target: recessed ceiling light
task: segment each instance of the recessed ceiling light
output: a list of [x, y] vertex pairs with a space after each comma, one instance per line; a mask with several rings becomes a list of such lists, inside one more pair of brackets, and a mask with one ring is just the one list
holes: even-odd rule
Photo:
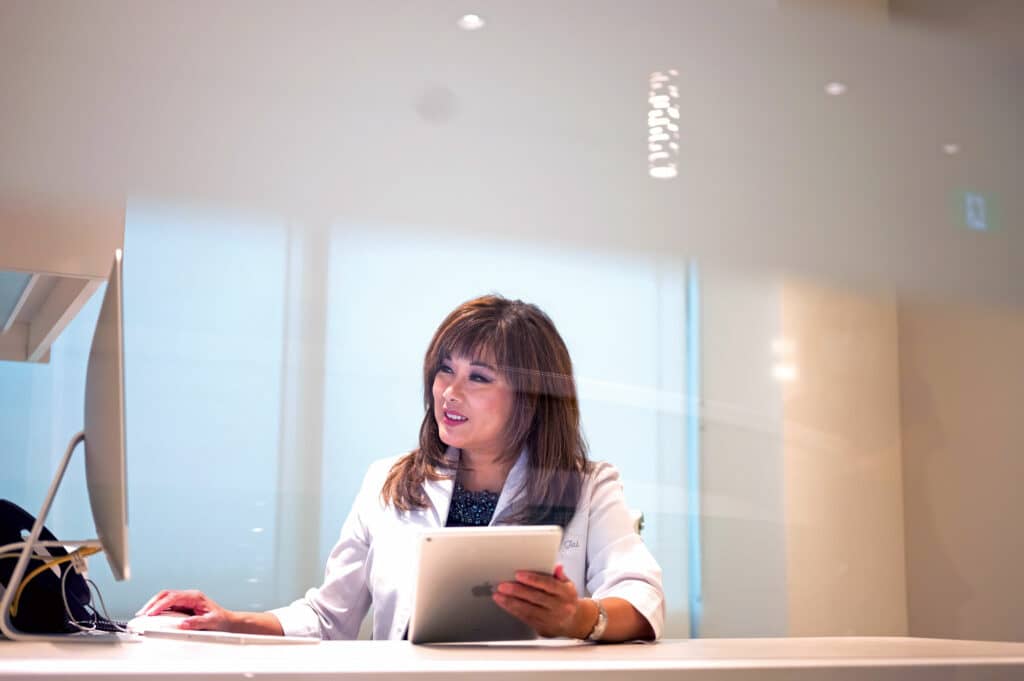
[[649, 174], [652, 178], [669, 179], [677, 176], [677, 162], [679, 154], [680, 122], [678, 72], [675, 68], [667, 71], [656, 71], [650, 74], [647, 117], [648, 131], [647, 145]]
[[468, 31], [474, 31], [482, 28], [485, 24], [483, 18], [475, 14], [466, 14], [457, 21], [457, 26], [462, 29]]
[[658, 179], [669, 179], [677, 176], [677, 169], [675, 165], [655, 166], [649, 168], [649, 173], [650, 177]]
[[945, 154], [950, 155], [955, 155], [959, 153], [960, 149], [959, 145], [954, 143], [948, 143], [943, 145], [942, 149]]
[[844, 83], [834, 81], [829, 83], [825, 86], [825, 90], [827, 94], [834, 96], [838, 96], [843, 94], [847, 91], [847, 87]]

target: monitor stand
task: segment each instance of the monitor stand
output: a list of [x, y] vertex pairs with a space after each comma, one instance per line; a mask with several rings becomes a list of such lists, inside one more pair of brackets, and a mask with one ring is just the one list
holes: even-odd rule
[[0, 546], [0, 554], [21, 549], [19, 557], [0, 601], [0, 630], [4, 637], [13, 640], [38, 641], [87, 642], [119, 642], [136, 639], [136, 637], [123, 634], [100, 632], [57, 634], [43, 634], [24, 632], [16, 628], [11, 620], [10, 609], [36, 547], [57, 546], [61, 547], [80, 546], [103, 548], [98, 539], [48, 542], [39, 540], [47, 516], [59, 486], [65, 474], [72, 455], [76, 447], [85, 440], [84, 432], [79, 432], [71, 440], [51, 484], [41, 509], [26, 541]]

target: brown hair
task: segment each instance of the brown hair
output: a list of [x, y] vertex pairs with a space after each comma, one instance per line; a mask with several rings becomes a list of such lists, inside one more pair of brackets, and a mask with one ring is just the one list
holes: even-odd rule
[[514, 461], [524, 447], [529, 455], [525, 494], [507, 521], [520, 524], [568, 524], [574, 514], [582, 485], [582, 476], [588, 471], [587, 448], [580, 427], [579, 407], [569, 351], [550, 318], [535, 305], [492, 294], [467, 301], [450, 313], [437, 329], [425, 355], [423, 369], [425, 414], [420, 428], [419, 447], [393, 464], [382, 489], [382, 499], [403, 512], [428, 506], [422, 483], [453, 476], [435, 418], [432, 385], [443, 359], [456, 355], [492, 358], [514, 391], [512, 414], [506, 426], [506, 459]]

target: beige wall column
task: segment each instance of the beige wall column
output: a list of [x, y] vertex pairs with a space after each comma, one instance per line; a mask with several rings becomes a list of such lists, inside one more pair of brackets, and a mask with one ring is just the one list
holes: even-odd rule
[[1024, 315], [1019, 310], [972, 309], [930, 305], [904, 305], [899, 312], [907, 546], [909, 633], [916, 636], [1024, 641], [1024, 591], [1021, 587], [1021, 567], [1024, 563], [1024, 513], [1021, 488], [1024, 473]]
[[777, 348], [778, 374], [783, 383], [786, 544], [789, 635], [903, 635], [907, 633], [899, 398], [899, 378], [896, 304], [878, 299], [859, 296], [801, 283], [788, 282], [782, 286], [782, 337]]

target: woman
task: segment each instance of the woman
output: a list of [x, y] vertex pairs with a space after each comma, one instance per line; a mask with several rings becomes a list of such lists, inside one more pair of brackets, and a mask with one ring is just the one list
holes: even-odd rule
[[660, 568], [632, 528], [617, 471], [609, 464], [589, 462], [580, 428], [578, 403], [568, 350], [550, 319], [536, 306], [498, 296], [484, 296], [459, 305], [437, 329], [424, 359], [424, 415], [417, 449], [406, 455], [372, 464], [327, 564], [324, 583], [290, 605], [264, 613], [227, 611], [199, 591], [161, 591], [139, 611], [148, 615], [176, 609], [194, 613], [179, 625], [187, 629], [214, 629], [250, 633], [302, 635], [334, 639], [354, 639], [370, 604], [374, 605], [374, 639], [403, 638], [411, 611], [414, 536], [425, 527], [500, 524], [559, 524], [565, 529], [558, 564], [553, 574], [521, 572], [495, 589], [494, 602], [544, 636], [616, 641], [658, 638], [665, 618]]

